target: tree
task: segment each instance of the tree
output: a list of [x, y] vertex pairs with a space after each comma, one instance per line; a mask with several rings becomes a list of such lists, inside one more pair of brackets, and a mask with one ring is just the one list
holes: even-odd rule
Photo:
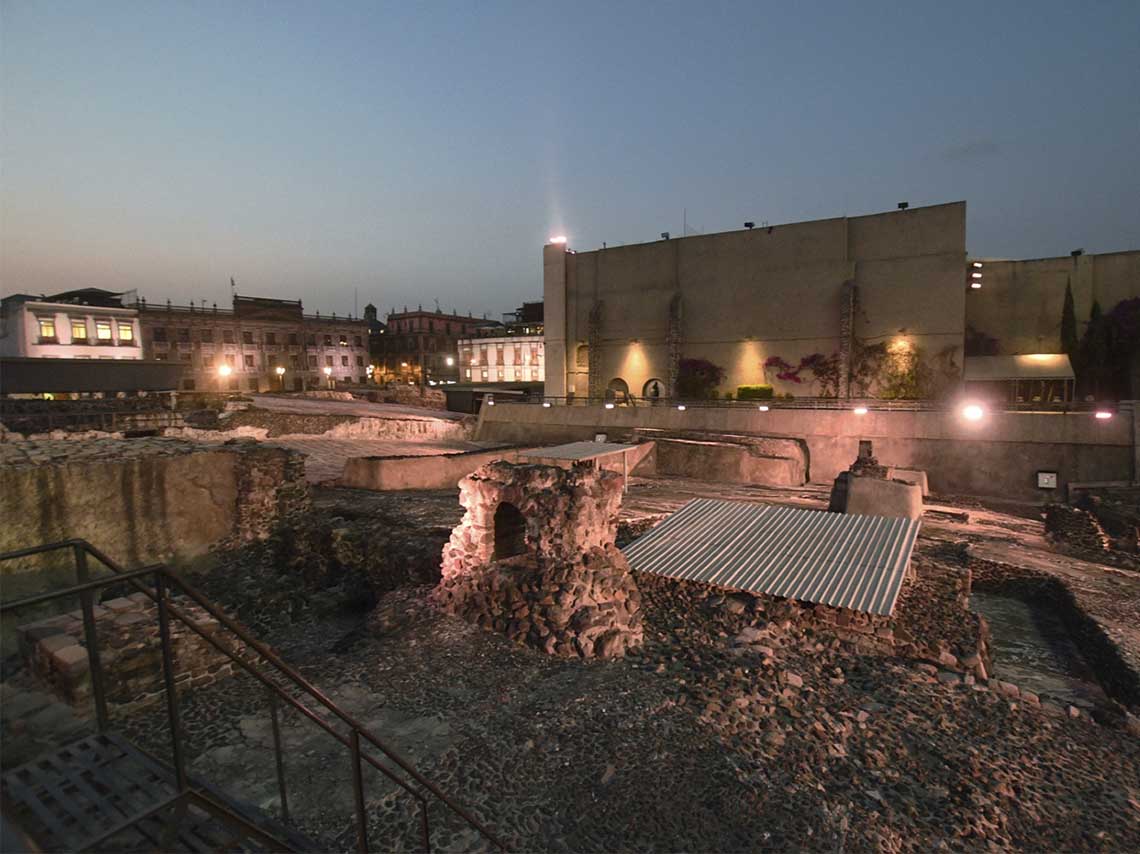
[[1061, 340], [1061, 352], [1070, 356], [1071, 361], [1077, 358], [1079, 343], [1073, 296], [1071, 289], [1071, 280], [1066, 285], [1065, 297], [1062, 315], [1060, 336]]
[[1111, 346], [1109, 328], [1098, 301], [1094, 300], [1091, 310], [1087, 329], [1084, 337], [1080, 361], [1082, 372], [1081, 379], [1084, 393], [1098, 398], [1107, 391], [1110, 352]]
[[677, 393], [680, 398], [692, 400], [710, 398], [711, 394], [726, 376], [723, 368], [707, 360], [701, 359], [681, 359], [678, 366]]

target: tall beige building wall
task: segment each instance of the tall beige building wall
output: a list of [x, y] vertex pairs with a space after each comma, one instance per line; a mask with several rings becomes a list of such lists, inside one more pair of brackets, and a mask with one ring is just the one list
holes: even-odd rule
[[[651, 378], [668, 385], [670, 306], [677, 294], [681, 298], [680, 357], [707, 359], [727, 369], [723, 392], [744, 384], [772, 382], [778, 390], [805, 396], [818, 392], [810, 383], [779, 382], [763, 363], [774, 355], [794, 365], [811, 353], [831, 354], [840, 351], [842, 288], [849, 279], [857, 285], [861, 307], [855, 317], [854, 334], [866, 343], [904, 337], [929, 356], [945, 350], [960, 368], [965, 316], [965, 202], [863, 217], [829, 219], [575, 253], [553, 245], [544, 248], [548, 395], [586, 394], [585, 366], [592, 363], [596, 372], [594, 393], [619, 377], [639, 397]], [[589, 358], [583, 349], [592, 345], [598, 351]], [[591, 342], [591, 311], [597, 318]]]
[[1122, 300], [1140, 297], [1140, 250], [1108, 254], [1007, 261], [984, 260], [983, 287], [967, 295], [966, 321], [970, 328], [995, 340], [998, 354], [1056, 353], [1061, 351], [1060, 330], [1066, 284], [1071, 283], [1078, 334], [1082, 334], [1095, 298], [1106, 313]]

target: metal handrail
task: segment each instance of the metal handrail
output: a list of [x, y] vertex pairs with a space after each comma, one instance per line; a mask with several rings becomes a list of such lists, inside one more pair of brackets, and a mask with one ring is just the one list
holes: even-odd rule
[[[426, 850], [430, 851], [430, 830], [427, 797], [371, 755], [361, 750], [361, 738], [374, 747], [406, 773], [411, 779], [501, 850], [508, 850], [504, 843], [465, 809], [452, 800], [391, 747], [337, 705], [329, 697], [223, 612], [180, 576], [161, 563], [127, 572], [85, 539], [72, 539], [0, 553], [0, 562], [71, 548], [80, 582], [69, 587], [0, 604], [0, 613], [78, 595], [82, 599], [87, 648], [100, 733], [107, 728], [106, 704], [94, 625], [92, 592], [105, 587], [126, 581], [157, 603], [175, 770], [181, 791], [187, 789], [181, 753], [181, 743], [167, 615], [172, 615], [261, 683], [270, 691], [278, 781], [282, 796], [282, 816], [288, 822], [288, 812], [284, 768], [276, 710], [271, 698], [280, 698], [352, 751], [354, 798], [358, 851], [369, 851], [363, 789], [362, 759], [416, 799], [421, 809], [421, 833]], [[246, 659], [213, 636], [170, 601], [166, 589], [168, 581], [293, 684], [320, 703], [351, 730], [346, 737]], [[86, 555], [91, 555], [114, 573], [101, 579], [87, 580]], [[139, 580], [150, 574], [156, 579], [153, 592]]]
[[[484, 396], [484, 400], [491, 399], [497, 405], [521, 404], [528, 405], [633, 409], [650, 408], [669, 408], [751, 410], [766, 406], [767, 410], [794, 409], [847, 411], [861, 406], [869, 411], [951, 411], [961, 404], [952, 401], [909, 399], [803, 397], [755, 399], [695, 399], [679, 397], [595, 396], [545, 396], [540, 393], [523, 395], [505, 395], [500, 399], [490, 390]], [[1116, 404], [1107, 402], [1070, 401], [1050, 403], [1036, 402], [1011, 404], [1007, 402], [992, 402], [988, 404], [994, 411], [1012, 412], [1089, 413], [1108, 407], [1127, 408], [1127, 401]]]

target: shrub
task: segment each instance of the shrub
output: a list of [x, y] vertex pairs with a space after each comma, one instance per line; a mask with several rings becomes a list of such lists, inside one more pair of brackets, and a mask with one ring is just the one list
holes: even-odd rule
[[734, 398], [734, 393], [730, 391], [724, 393], [724, 399], [727, 401], [732, 401]]
[[738, 400], [754, 400], [771, 399], [773, 396], [773, 386], [765, 384], [759, 384], [755, 385], [742, 385], [738, 387], [736, 395]]
[[694, 400], [708, 398], [724, 378], [725, 372], [723, 368], [703, 359], [681, 359], [678, 366], [677, 393], [680, 398]]

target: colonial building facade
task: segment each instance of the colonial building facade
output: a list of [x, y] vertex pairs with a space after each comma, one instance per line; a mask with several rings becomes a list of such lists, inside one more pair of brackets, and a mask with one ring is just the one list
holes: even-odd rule
[[146, 359], [176, 361], [184, 366], [182, 389], [188, 391], [296, 391], [331, 387], [338, 382], [363, 384], [369, 381], [369, 324], [365, 320], [342, 317], [304, 314], [301, 301], [234, 296], [232, 309], [148, 303], [141, 299], [137, 305]]
[[5, 298], [0, 309], [0, 356], [32, 358], [96, 359], [143, 359], [138, 312], [121, 304], [121, 295], [95, 289], [82, 289], [45, 297], [17, 294]]
[[374, 338], [376, 348], [374, 355], [380, 379], [421, 384], [456, 381], [460, 378], [459, 365], [458, 342], [460, 338], [471, 336], [484, 320], [478, 318], [439, 311], [425, 311], [421, 307], [413, 311], [393, 312], [388, 315], [383, 334]]
[[543, 331], [543, 302], [528, 302], [514, 312], [504, 316], [504, 322], [479, 326], [474, 337], [460, 339], [458, 343], [460, 375], [460, 381], [466, 383], [545, 382], [545, 363]]

